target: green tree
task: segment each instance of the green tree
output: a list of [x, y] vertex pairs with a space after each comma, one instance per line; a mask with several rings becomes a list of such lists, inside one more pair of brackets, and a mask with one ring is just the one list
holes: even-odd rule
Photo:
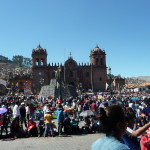
[[31, 67], [32, 63], [32, 60], [29, 58], [25, 58], [24, 56], [23, 61], [23, 65], [27, 67]]
[[12, 61], [18, 65], [21, 66], [23, 66], [23, 56], [17, 55], [15, 56], [13, 56]]
[[4, 62], [7, 63], [12, 61], [8, 59], [9, 58], [1, 55], [0, 56], [0, 62]]

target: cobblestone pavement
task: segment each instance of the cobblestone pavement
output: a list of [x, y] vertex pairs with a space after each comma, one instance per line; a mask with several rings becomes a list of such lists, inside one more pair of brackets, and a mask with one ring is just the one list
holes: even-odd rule
[[59, 136], [53, 137], [41, 137], [31, 138], [13, 139], [0, 140], [0, 150], [90, 150], [91, 148], [91, 144], [97, 139], [101, 136], [103, 135], [101, 134], [90, 134], [86, 135], [74, 135], [63, 137], [57, 137]]

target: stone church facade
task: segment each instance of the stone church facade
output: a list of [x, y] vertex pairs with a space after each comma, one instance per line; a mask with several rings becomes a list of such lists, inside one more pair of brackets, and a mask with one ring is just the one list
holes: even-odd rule
[[51, 80], [52, 79], [56, 78], [56, 71], [59, 75], [59, 78], [62, 82], [62, 84], [66, 85], [70, 84], [76, 86], [78, 90], [79, 89], [86, 91], [90, 89], [95, 92], [104, 91], [105, 91], [107, 79], [106, 55], [105, 51], [100, 49], [98, 46], [93, 49], [90, 54], [90, 64], [77, 64], [77, 62], [71, 56], [67, 59], [63, 65], [61, 64], [55, 65], [57, 64], [47, 64], [47, 50], [42, 48], [40, 45], [35, 49], [33, 49], [32, 54], [32, 70], [33, 84], [32, 82], [33, 89], [33, 93], [37, 95], [40, 91], [41, 87], [45, 85], [49, 85]]

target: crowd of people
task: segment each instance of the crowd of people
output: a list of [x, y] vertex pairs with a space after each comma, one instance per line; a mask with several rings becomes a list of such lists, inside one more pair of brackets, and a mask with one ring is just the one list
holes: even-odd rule
[[[8, 110], [5, 112], [0, 112], [0, 138], [14, 137], [15, 138], [44, 137], [50, 136], [51, 137], [67, 135], [76, 134], [87, 134], [103, 132], [107, 135], [102, 138], [98, 139], [92, 146], [92, 150], [107, 149], [113, 149], [117, 150], [122, 149], [139, 149], [146, 150], [146, 148], [150, 146], [150, 135], [148, 130], [150, 127], [149, 117], [149, 112], [143, 111], [150, 106], [150, 95], [145, 93], [127, 93], [122, 95], [118, 94], [101, 93], [100, 96], [94, 94], [91, 96], [85, 94], [84, 96], [80, 97], [64, 99], [53, 98], [49, 97], [48, 98], [42, 97], [38, 98], [35, 96], [25, 97], [27, 96], [4, 96], [0, 98], [0, 109], [6, 108]], [[91, 113], [84, 115], [80, 115], [87, 111]], [[82, 120], [83, 123], [82, 126], [78, 126]]]

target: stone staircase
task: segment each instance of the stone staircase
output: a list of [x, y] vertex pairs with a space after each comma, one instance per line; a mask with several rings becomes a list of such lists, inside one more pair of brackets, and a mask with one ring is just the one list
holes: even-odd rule
[[66, 99], [71, 97], [76, 98], [78, 95], [76, 91], [76, 88], [75, 87], [71, 85], [63, 86], [61, 88], [61, 92], [59, 88], [60, 88], [59, 86], [57, 89], [56, 79], [51, 79], [50, 84], [51, 85], [46, 85], [42, 87], [40, 92], [39, 95], [39, 96], [46, 97], [46, 98], [50, 96], [54, 98], [59, 98], [60, 93], [61, 93], [61, 97], [62, 99]]
[[56, 79], [51, 79], [50, 84], [51, 85], [47, 85], [43, 86], [42, 87], [40, 91], [39, 96], [46, 97], [50, 97], [48, 96], [55, 97], [55, 93], [56, 83]]

